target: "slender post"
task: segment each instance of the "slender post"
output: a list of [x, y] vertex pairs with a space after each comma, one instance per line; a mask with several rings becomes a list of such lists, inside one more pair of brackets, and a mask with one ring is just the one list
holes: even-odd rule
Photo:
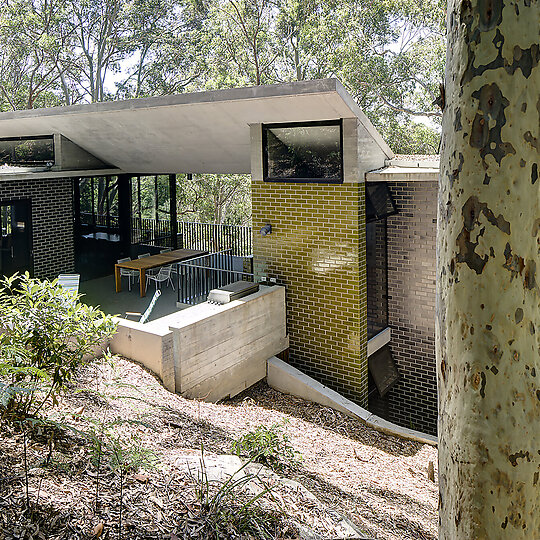
[[178, 248], [178, 231], [177, 208], [176, 185], [176, 175], [172, 173], [169, 177], [169, 188], [170, 210], [170, 220], [171, 242], [171, 247], [173, 250]]
[[120, 239], [123, 252], [129, 255], [132, 239], [132, 207], [130, 183], [131, 179], [129, 175], [119, 175], [117, 180], [118, 184], [118, 220]]

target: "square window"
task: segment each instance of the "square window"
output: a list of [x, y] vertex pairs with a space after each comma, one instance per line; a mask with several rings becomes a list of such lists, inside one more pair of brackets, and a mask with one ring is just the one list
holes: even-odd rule
[[343, 183], [342, 121], [338, 121], [304, 123], [300, 124], [271, 124], [263, 125], [263, 156], [264, 180], [268, 182], [339, 183]]

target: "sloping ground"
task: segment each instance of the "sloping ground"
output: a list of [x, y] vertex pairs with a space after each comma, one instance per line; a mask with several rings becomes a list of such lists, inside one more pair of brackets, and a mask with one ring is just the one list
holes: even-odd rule
[[[277, 528], [276, 537], [296, 538], [297, 523], [302, 523], [324, 538], [334, 538], [341, 533], [337, 524], [344, 516], [368, 537], [386, 539], [435, 539], [437, 527], [437, 485], [427, 478], [427, 468], [430, 461], [436, 466], [436, 448], [401, 440], [377, 432], [342, 414], [321, 406], [279, 393], [261, 383], [234, 399], [220, 404], [212, 404], [184, 399], [165, 390], [154, 377], [139, 366], [121, 359], [93, 364], [88, 368], [54, 412], [55, 419], [66, 421], [83, 431], [120, 419], [137, 421], [131, 424], [122, 423], [110, 428], [116, 436], [130, 438], [139, 449], [153, 450], [158, 459], [157, 468], [128, 475], [123, 485], [124, 497], [123, 514], [124, 538], [179, 538], [177, 525], [194, 509], [193, 474], [186, 473], [186, 459], [200, 454], [202, 444], [207, 461], [231, 452], [231, 443], [242, 434], [261, 425], [268, 426], [279, 423], [302, 458], [297, 468], [286, 471], [285, 476], [301, 484], [276, 482], [272, 484], [273, 502], [266, 502], [269, 516], [276, 501], [290, 519]], [[119, 478], [108, 466], [102, 468], [96, 513], [96, 467], [90, 463], [90, 447], [79, 435], [53, 449], [48, 467], [42, 465], [48, 454], [47, 438], [28, 440], [29, 494], [33, 509], [24, 511], [25, 487], [23, 463], [24, 442], [22, 436], [5, 429], [0, 436], [0, 539], [30, 538], [65, 539], [91, 538], [91, 531], [100, 521], [106, 526], [102, 537], [118, 538], [119, 500]]]

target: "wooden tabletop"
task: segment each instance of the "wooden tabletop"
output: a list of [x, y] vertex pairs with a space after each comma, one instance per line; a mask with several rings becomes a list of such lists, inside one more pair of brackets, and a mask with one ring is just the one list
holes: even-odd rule
[[208, 254], [207, 251], [184, 249], [178, 249], [171, 251], [149, 256], [138, 259], [117, 263], [115, 265], [115, 278], [116, 292], [121, 292], [121, 281], [120, 268], [125, 268], [139, 271], [140, 285], [140, 294], [143, 298], [146, 293], [146, 280], [145, 278], [146, 270], [172, 264]]
[[173, 251], [153, 255], [134, 260], [117, 263], [118, 267], [137, 270], [154, 268], [182, 261], [207, 254], [207, 251], [184, 249], [178, 249]]

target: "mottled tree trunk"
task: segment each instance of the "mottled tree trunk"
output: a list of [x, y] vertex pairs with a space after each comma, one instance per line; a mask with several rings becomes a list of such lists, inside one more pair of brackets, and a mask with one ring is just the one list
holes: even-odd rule
[[440, 540], [540, 539], [540, 184], [539, 176], [540, 146], [540, 5], [538, 0], [505, 1], [497, 0], [448, 0], [448, 46], [439, 203], [437, 361], [439, 397]]

